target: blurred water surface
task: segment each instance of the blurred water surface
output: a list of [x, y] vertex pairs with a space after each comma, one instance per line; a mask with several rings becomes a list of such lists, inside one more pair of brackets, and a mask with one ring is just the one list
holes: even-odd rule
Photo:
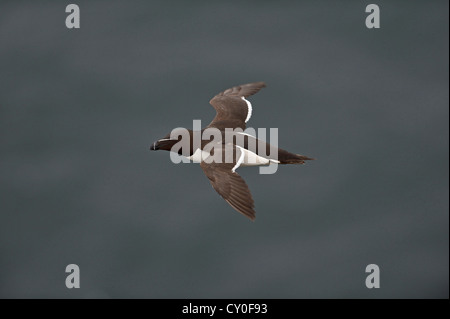
[[[356, 1], [260, 1], [256, 2], [164, 1], [90, 1], [76, 1], [81, 10], [81, 29], [65, 29], [65, 2], [49, 1], [3, 1], [0, 7], [0, 210], [0, 297], [7, 298], [136, 298], [384, 298], [429, 297], [448, 298], [449, 242], [449, 126], [448, 1], [377, 1], [381, 9], [381, 29], [371, 31], [365, 27], [365, 3]], [[257, 218], [254, 224], [233, 210], [213, 190], [197, 164], [172, 164], [167, 152], [149, 152], [148, 146], [177, 126], [192, 127], [192, 119], [201, 119], [206, 126], [215, 114], [208, 102], [213, 95], [231, 86], [253, 81], [267, 81], [268, 87], [251, 98], [254, 110], [250, 125], [254, 127], [279, 127], [279, 145], [287, 150], [318, 158], [304, 166], [282, 166], [275, 175], [259, 175], [257, 168], [240, 169], [255, 198]], [[81, 289], [65, 288], [65, 266], [73, 262], [81, 267]], [[365, 266], [374, 262], [381, 268], [381, 288], [369, 290], [365, 285]]]

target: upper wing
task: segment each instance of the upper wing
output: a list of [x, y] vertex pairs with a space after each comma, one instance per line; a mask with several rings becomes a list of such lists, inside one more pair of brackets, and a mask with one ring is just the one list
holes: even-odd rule
[[250, 118], [252, 113], [252, 106], [245, 98], [258, 92], [262, 88], [266, 86], [264, 82], [255, 82], [233, 87], [218, 94], [212, 99], [210, 100], [210, 104], [214, 107], [217, 113], [215, 117], [208, 127], [214, 127], [223, 130], [226, 128], [240, 128], [245, 131], [246, 123]]
[[233, 170], [236, 165], [235, 163], [211, 163], [201, 162], [200, 165], [208, 179], [209, 179], [212, 186], [234, 209], [253, 220], [255, 219], [254, 202], [248, 186], [239, 174], [235, 173]]

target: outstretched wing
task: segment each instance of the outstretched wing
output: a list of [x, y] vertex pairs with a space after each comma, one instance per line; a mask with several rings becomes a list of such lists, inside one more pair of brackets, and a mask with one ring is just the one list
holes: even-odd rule
[[208, 127], [214, 127], [223, 130], [226, 128], [240, 128], [245, 131], [246, 125], [252, 114], [252, 107], [250, 102], [244, 99], [256, 93], [261, 89], [266, 86], [264, 82], [254, 82], [230, 88], [218, 94], [212, 99], [210, 100], [210, 104], [214, 107], [217, 113], [215, 117]]
[[235, 169], [238, 168], [243, 158], [241, 152], [235, 148], [234, 149], [237, 153], [238, 160], [232, 163], [228, 163], [225, 161], [206, 163], [209, 161], [203, 161], [199, 164], [208, 178], [212, 186], [234, 209], [253, 220], [255, 219], [254, 202], [249, 189], [247, 185], [240, 175], [235, 172]]

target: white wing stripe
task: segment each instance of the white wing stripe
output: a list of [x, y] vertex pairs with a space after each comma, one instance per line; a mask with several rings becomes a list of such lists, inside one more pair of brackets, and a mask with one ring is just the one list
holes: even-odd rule
[[242, 98], [247, 104], [248, 108], [248, 112], [245, 122], [246, 123], [248, 122], [252, 115], [252, 107], [251, 103], [247, 100], [246, 101], [245, 97], [242, 97]]

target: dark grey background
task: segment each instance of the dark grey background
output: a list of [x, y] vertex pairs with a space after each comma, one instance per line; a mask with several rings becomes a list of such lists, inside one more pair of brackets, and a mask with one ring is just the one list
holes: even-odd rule
[[[381, 8], [381, 30], [370, 30], [365, 27], [365, 7], [370, 1], [253, 1], [74, 1], [81, 7], [81, 30], [65, 28], [65, 1], [2, 1], [0, 8], [0, 199], [0, 297], [185, 298], [360, 298], [449, 297], [449, 86], [448, 1], [375, 1]], [[276, 175], [260, 175], [257, 168], [240, 169], [255, 198], [257, 218], [254, 224], [233, 210], [214, 191], [198, 165], [171, 163], [168, 152], [149, 152], [148, 146], [177, 126], [192, 127], [192, 119], [201, 119], [206, 126], [215, 114], [208, 102], [213, 95], [231, 86], [253, 81], [267, 81], [268, 87], [250, 99], [254, 107], [251, 127], [279, 127], [279, 145], [288, 150], [319, 159], [304, 166], [281, 166]], [[381, 288], [369, 290], [365, 285], [365, 266], [373, 262], [381, 267]], [[65, 267], [72, 262], [81, 267], [81, 289], [65, 288]]]

